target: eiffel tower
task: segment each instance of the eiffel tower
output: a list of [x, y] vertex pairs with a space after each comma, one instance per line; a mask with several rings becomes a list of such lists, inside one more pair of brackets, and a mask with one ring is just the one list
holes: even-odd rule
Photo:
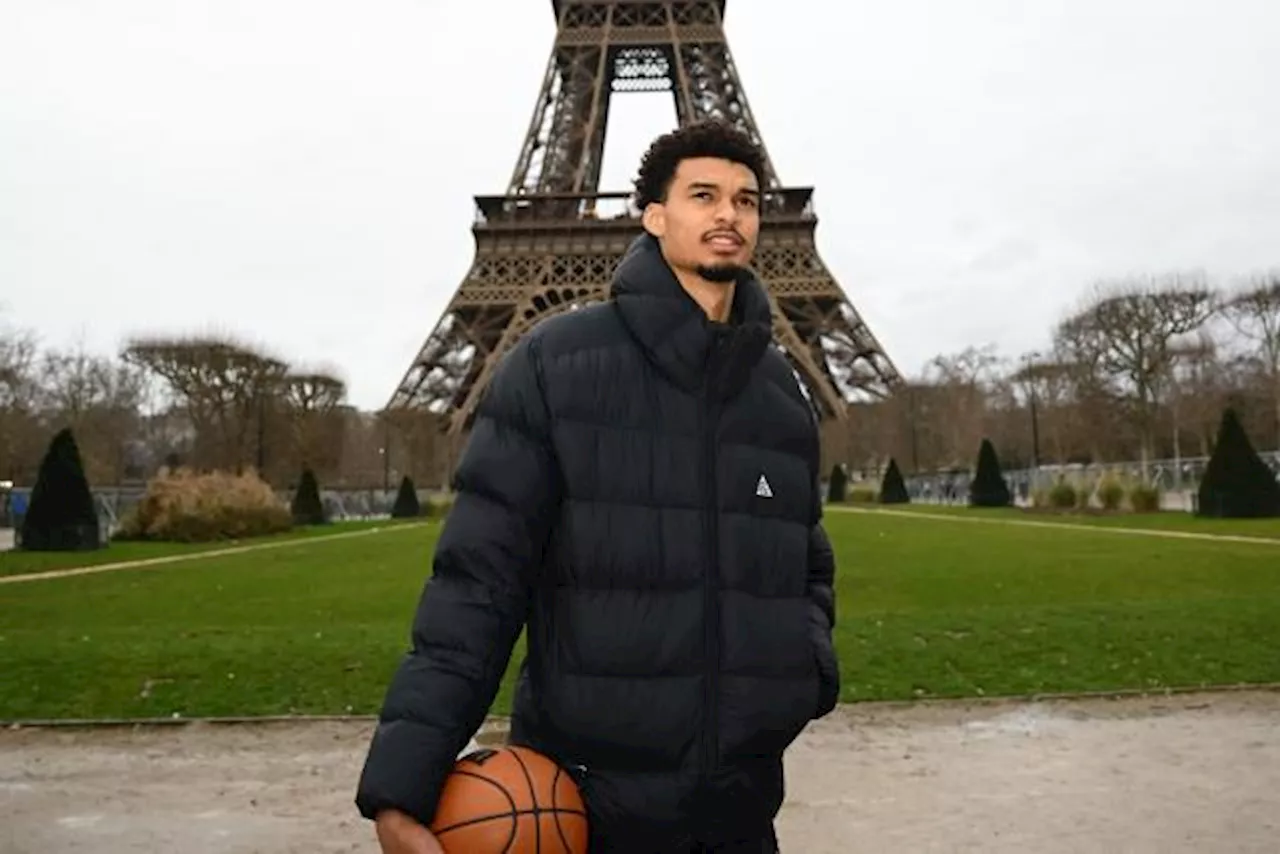
[[[558, 27], [533, 116], [506, 194], [476, 197], [477, 215], [472, 228], [476, 249], [472, 267], [391, 398], [386, 410], [427, 410], [443, 417], [454, 440], [465, 431], [496, 364], [518, 338], [542, 318], [608, 297], [613, 269], [642, 226], [627, 192], [600, 192], [598, 185], [610, 102], [614, 93], [672, 91], [679, 125], [715, 116], [734, 123], [764, 149], [723, 30], [725, 0], [551, 0]], [[783, 186], [766, 152], [761, 230], [754, 264], [773, 304], [775, 339], [804, 380], [823, 422], [844, 422], [850, 401], [886, 398], [901, 381], [898, 371], [823, 263], [816, 248], [812, 188]]]

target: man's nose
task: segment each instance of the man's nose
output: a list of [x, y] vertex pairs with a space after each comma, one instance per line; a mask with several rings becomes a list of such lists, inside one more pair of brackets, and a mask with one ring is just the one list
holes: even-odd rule
[[727, 198], [722, 200], [716, 205], [715, 212], [715, 219], [718, 224], [732, 224], [738, 217], [738, 211], [733, 199]]

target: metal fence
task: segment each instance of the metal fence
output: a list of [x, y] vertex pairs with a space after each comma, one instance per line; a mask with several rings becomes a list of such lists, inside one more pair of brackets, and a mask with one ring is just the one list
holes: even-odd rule
[[[370, 489], [320, 490], [321, 499], [330, 518], [338, 521], [389, 518], [398, 490]], [[91, 490], [98, 513], [100, 526], [104, 536], [109, 537], [118, 529], [122, 521], [137, 505], [145, 495], [145, 486], [95, 488]], [[31, 487], [15, 487], [0, 490], [0, 529], [14, 528], [19, 525], [30, 500]], [[439, 498], [444, 494], [433, 490], [417, 490], [418, 499], [425, 505], [429, 501]], [[286, 505], [292, 501], [293, 493], [289, 491], [277, 491], [278, 496]]]
[[[1050, 489], [1064, 479], [1078, 490], [1093, 490], [1107, 476], [1129, 483], [1142, 482], [1142, 465], [1137, 460], [1103, 464], [1043, 465], [1037, 468], [1006, 470], [1004, 475], [1019, 506], [1029, 504], [1038, 491]], [[1208, 462], [1207, 456], [1153, 461], [1148, 464], [1151, 484], [1161, 491], [1161, 505], [1164, 509], [1193, 511], [1195, 493]], [[336, 520], [356, 520], [388, 518], [398, 490], [369, 488], [365, 489], [321, 489], [321, 498], [330, 517]], [[965, 504], [972, 474], [968, 471], [951, 471], [904, 477], [910, 498], [916, 503]], [[145, 486], [103, 487], [92, 490], [104, 534], [110, 536], [145, 494]], [[30, 499], [31, 486], [0, 486], [0, 529], [16, 528]], [[1270, 451], [1259, 454], [1280, 480], [1280, 451]], [[850, 489], [878, 489], [879, 481], [854, 475], [849, 484]], [[418, 490], [419, 501], [425, 503], [446, 494], [436, 490]], [[277, 491], [284, 503], [292, 501], [292, 492]]]
[[[1037, 468], [1005, 470], [1003, 474], [1018, 505], [1030, 504], [1037, 493], [1065, 481], [1079, 491], [1093, 492], [1104, 479], [1113, 478], [1127, 484], [1143, 482], [1143, 466], [1138, 460], [1114, 463], [1059, 465], [1043, 465]], [[1160, 490], [1162, 509], [1194, 511], [1196, 492], [1209, 460], [1208, 456], [1150, 461], [1148, 465], [1150, 484]], [[916, 503], [958, 504], [967, 503], [972, 473], [968, 471], [952, 471], [904, 477], [909, 495]], [[1259, 454], [1280, 481], [1280, 452], [1271, 451]], [[864, 480], [850, 483], [850, 488], [879, 488], [878, 481]]]

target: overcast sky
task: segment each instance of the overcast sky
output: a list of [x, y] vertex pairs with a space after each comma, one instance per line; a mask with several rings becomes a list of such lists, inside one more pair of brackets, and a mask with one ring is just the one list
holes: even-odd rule
[[[0, 0], [0, 322], [36, 329], [46, 344], [112, 351], [131, 333], [225, 331], [265, 346], [294, 363], [335, 368], [349, 384], [352, 403], [368, 409], [383, 405], [472, 262], [472, 195], [503, 192], [528, 124], [555, 29], [547, 0]], [[1276, 0], [788, 0], [732, 0], [725, 26], [753, 110], [784, 183], [815, 186], [820, 253], [902, 372], [915, 375], [932, 355], [994, 342], [1007, 356], [1047, 343], [1050, 326], [1101, 277], [1195, 269], [1224, 278], [1280, 264], [1280, 5]], [[643, 147], [675, 122], [669, 94], [615, 97], [601, 189], [626, 191]]]

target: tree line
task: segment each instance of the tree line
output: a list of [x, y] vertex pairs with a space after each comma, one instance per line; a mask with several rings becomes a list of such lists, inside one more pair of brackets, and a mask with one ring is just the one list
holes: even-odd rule
[[115, 355], [89, 353], [83, 348], [42, 348], [34, 331], [0, 323], [0, 479], [30, 485], [52, 435], [69, 427], [76, 438], [89, 482], [95, 486], [142, 484], [162, 467], [239, 473], [252, 469], [278, 488], [291, 488], [308, 468], [328, 487], [379, 488], [407, 474], [425, 483], [435, 482], [439, 463], [436, 421], [430, 414], [402, 414], [391, 421], [349, 405], [344, 381], [335, 372], [302, 368], [232, 336], [154, 336], [133, 338]]
[[1280, 450], [1280, 269], [1220, 287], [1201, 276], [1176, 275], [1133, 278], [1100, 282], [1054, 326], [1046, 349], [1007, 358], [990, 345], [937, 356], [888, 401], [854, 405], [845, 435], [835, 437], [833, 456], [855, 470], [875, 471], [894, 457], [911, 473], [969, 470], [973, 467], [974, 451], [985, 437], [993, 439], [1006, 466], [1137, 461], [1209, 456], [1224, 409], [1234, 407], [1256, 447]]
[[[853, 405], [847, 424], [824, 436], [828, 459], [855, 470], [881, 471], [892, 456], [907, 473], [969, 470], [982, 440], [990, 437], [1007, 467], [1209, 456], [1223, 410], [1233, 406], [1256, 448], [1280, 450], [1280, 276], [1280, 269], [1221, 288], [1198, 276], [1145, 277], [1100, 283], [1054, 327], [1047, 349], [1010, 358], [989, 345], [936, 356], [887, 401]], [[308, 466], [326, 487], [371, 488], [396, 485], [405, 474], [424, 487], [442, 485], [455, 451], [441, 434], [439, 416], [428, 413], [381, 414], [359, 411], [347, 402], [345, 384], [334, 371], [305, 369], [231, 336], [155, 336], [134, 338], [115, 355], [41, 347], [35, 333], [0, 322], [0, 479], [30, 484], [50, 438], [64, 426], [75, 432], [90, 483], [99, 486], [142, 483], [163, 465], [235, 472], [253, 469], [278, 488], [292, 487]]]

